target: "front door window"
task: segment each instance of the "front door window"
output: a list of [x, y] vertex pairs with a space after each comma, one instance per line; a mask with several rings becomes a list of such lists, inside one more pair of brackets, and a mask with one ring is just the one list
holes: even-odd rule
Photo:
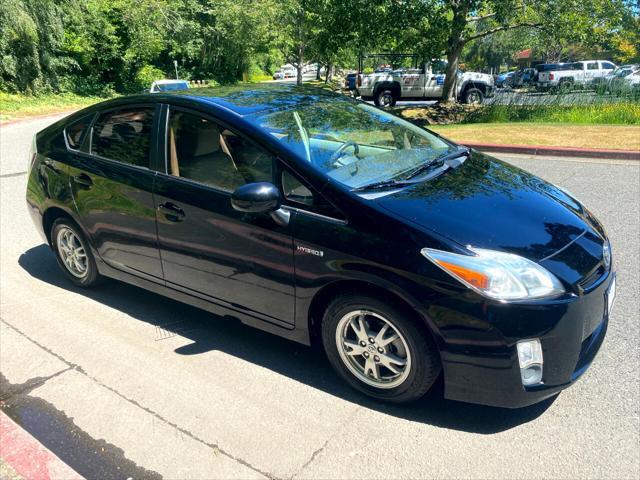
[[272, 157], [242, 137], [206, 118], [187, 112], [177, 111], [170, 114], [167, 148], [168, 168], [170, 174], [230, 192], [247, 183], [266, 181], [272, 181]]

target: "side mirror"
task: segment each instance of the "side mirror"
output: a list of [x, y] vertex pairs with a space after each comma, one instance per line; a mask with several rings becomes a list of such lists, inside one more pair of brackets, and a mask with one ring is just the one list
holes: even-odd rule
[[274, 221], [279, 225], [284, 226], [288, 225], [290, 217], [290, 211], [280, 208], [282, 199], [280, 192], [276, 186], [267, 182], [258, 182], [244, 185], [235, 190], [232, 194], [231, 199], [231, 204], [234, 209], [241, 212], [257, 214], [264, 213], [269, 213]]
[[235, 210], [248, 213], [270, 213], [280, 208], [281, 198], [280, 192], [275, 185], [267, 182], [259, 182], [244, 185], [235, 190], [231, 197], [231, 205]]

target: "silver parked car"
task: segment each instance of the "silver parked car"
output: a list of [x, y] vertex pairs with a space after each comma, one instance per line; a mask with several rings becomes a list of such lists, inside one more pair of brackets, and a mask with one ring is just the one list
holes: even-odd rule
[[188, 89], [189, 87], [188, 81], [184, 80], [176, 80], [166, 79], [164, 80], [158, 80], [153, 82], [151, 87], [148, 93], [156, 93]]

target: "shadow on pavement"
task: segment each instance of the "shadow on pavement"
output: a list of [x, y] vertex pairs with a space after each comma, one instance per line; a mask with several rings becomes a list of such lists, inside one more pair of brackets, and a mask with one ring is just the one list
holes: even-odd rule
[[447, 400], [443, 398], [443, 388], [441, 378], [425, 398], [411, 405], [397, 406], [372, 400], [352, 390], [339, 379], [319, 350], [295, 343], [244, 325], [230, 316], [220, 317], [173, 300], [121, 282], [110, 280], [94, 289], [81, 289], [72, 284], [60, 271], [53, 254], [46, 244], [30, 249], [19, 257], [18, 264], [33, 277], [61, 288], [78, 293], [125, 313], [156, 328], [157, 340], [177, 335], [194, 342], [174, 350], [178, 355], [195, 355], [214, 350], [222, 351], [343, 399], [386, 414], [439, 427], [484, 434], [501, 432], [536, 419], [554, 402], [556, 396], [531, 407], [513, 410], [482, 406]]

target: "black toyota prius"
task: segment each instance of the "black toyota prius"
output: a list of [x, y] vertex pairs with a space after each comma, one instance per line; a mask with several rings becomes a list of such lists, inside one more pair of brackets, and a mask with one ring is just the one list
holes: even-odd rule
[[322, 345], [331, 365], [346, 382], [367, 395], [393, 402], [408, 402], [422, 397], [442, 374], [446, 398], [505, 407], [522, 407], [550, 397], [577, 380], [590, 365], [603, 341], [615, 296], [615, 278], [609, 241], [600, 222], [578, 201], [568, 193], [520, 169], [458, 145], [370, 105], [318, 89], [273, 84], [247, 85], [118, 98], [86, 108], [36, 134], [33, 142], [27, 193], [29, 212], [70, 282], [89, 288], [105, 277], [120, 280], [302, 343]]

